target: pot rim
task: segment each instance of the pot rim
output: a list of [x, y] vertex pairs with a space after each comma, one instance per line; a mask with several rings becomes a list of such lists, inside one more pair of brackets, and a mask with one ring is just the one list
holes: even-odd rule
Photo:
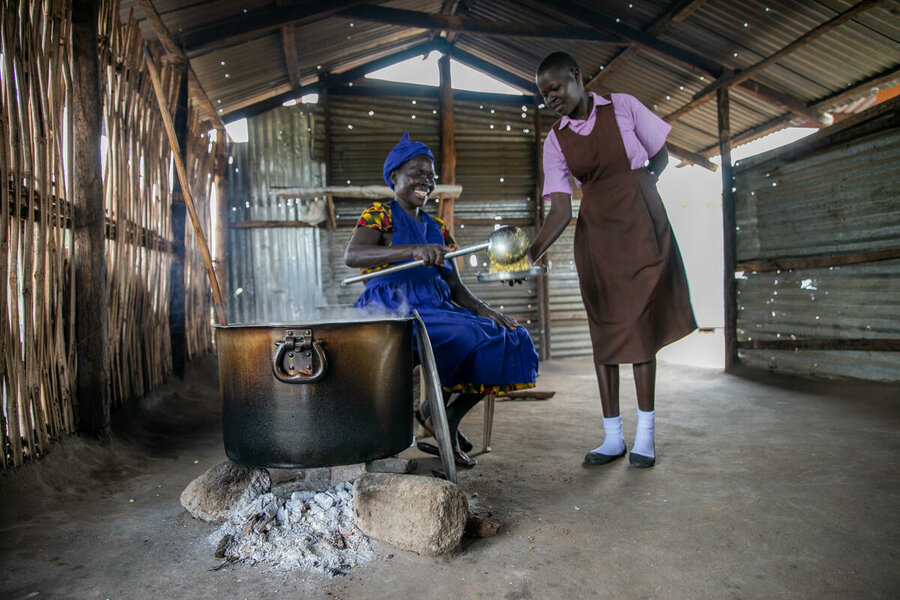
[[387, 317], [383, 316], [373, 317], [362, 316], [359, 318], [350, 318], [327, 320], [328, 319], [301, 322], [269, 323], [230, 323], [226, 325], [214, 323], [210, 326], [216, 329], [262, 328], [297, 329], [319, 327], [329, 325], [347, 325], [390, 322], [395, 322], [399, 323], [413, 321], [415, 317]]

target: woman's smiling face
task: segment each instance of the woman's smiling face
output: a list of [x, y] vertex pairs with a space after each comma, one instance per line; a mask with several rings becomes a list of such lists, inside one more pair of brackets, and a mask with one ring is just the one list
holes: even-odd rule
[[435, 175], [433, 161], [426, 155], [418, 155], [403, 164], [391, 173], [391, 179], [394, 184], [396, 200], [410, 209], [422, 207], [435, 188]]

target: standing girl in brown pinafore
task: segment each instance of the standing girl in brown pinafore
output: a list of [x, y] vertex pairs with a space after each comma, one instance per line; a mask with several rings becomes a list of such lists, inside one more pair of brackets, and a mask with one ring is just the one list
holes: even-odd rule
[[581, 185], [582, 197], [575, 235], [575, 261], [588, 320], [604, 416], [605, 442], [584, 457], [588, 464], [605, 464], [626, 454], [619, 409], [619, 363], [633, 363], [638, 401], [638, 425], [629, 460], [633, 466], [645, 468], [655, 465], [654, 433], [656, 352], [661, 348], [696, 329], [682, 257], [654, 182], [668, 161], [664, 139], [670, 127], [630, 95], [619, 94], [603, 97], [585, 92], [578, 64], [566, 53], [553, 53], [543, 60], [535, 79], [547, 105], [561, 115], [544, 142], [544, 196], [551, 199], [551, 209], [531, 247], [530, 258], [537, 262], [571, 221], [571, 189], [568, 182], [570, 173]]

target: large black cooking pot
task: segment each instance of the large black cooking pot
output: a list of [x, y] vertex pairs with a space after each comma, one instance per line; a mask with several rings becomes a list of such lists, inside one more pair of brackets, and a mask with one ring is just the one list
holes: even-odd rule
[[226, 455], [236, 463], [263, 468], [305, 468], [361, 463], [393, 455], [410, 446], [412, 439], [413, 318], [382, 319], [288, 325], [241, 325], [215, 326], [224, 425], [223, 430]]

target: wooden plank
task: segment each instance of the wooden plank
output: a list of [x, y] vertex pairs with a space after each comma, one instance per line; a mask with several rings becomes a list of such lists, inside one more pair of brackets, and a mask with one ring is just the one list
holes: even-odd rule
[[[274, 186], [269, 188], [274, 194], [276, 198], [314, 198], [330, 193], [339, 198], [356, 198], [376, 200], [381, 199], [390, 199], [394, 197], [394, 191], [386, 185], [352, 186], [329, 185], [316, 187], [286, 187], [282, 188]], [[462, 186], [441, 184], [435, 186], [433, 194], [449, 197], [458, 198], [462, 192]]]
[[73, 76], [72, 102], [69, 106], [73, 121], [74, 162], [73, 167], [74, 242], [75, 325], [77, 370], [76, 391], [79, 431], [105, 441], [109, 439], [110, 415], [110, 383], [107, 308], [108, 286], [105, 247], [104, 193], [101, 175], [101, 153], [100, 148], [102, 115], [99, 55], [97, 46], [100, 0], [74, 0], [72, 20]]
[[900, 351], [900, 339], [837, 338], [821, 339], [785, 339], [740, 341], [737, 345], [740, 350], [817, 350], [834, 351], [862, 351], [893, 352]]
[[859, 96], [864, 96], [870, 94], [872, 89], [881, 87], [892, 82], [900, 77], [900, 67], [895, 65], [870, 78], [860, 81], [853, 85], [813, 103], [810, 106], [816, 109], [829, 109], [841, 104], [850, 99]]
[[735, 269], [739, 271], [747, 271], [766, 272], [780, 270], [824, 268], [834, 266], [843, 266], [853, 264], [867, 263], [900, 258], [900, 248], [884, 250], [849, 254], [794, 258], [754, 261], [743, 261], [736, 264]]
[[691, 152], [677, 145], [667, 142], [666, 146], [669, 152], [687, 164], [694, 164], [705, 168], [714, 172], [718, 169], [718, 165], [712, 162], [705, 157], [699, 154]]
[[729, 92], [726, 87], [717, 92], [717, 109], [719, 141], [722, 171], [722, 195], [724, 263], [723, 276], [724, 302], [725, 371], [730, 372], [738, 366], [737, 343], [737, 288], [734, 276], [736, 259], [736, 219], [733, 166], [731, 160], [730, 115]]
[[306, 228], [310, 227], [314, 228], [319, 226], [307, 223], [303, 221], [275, 220], [270, 220], [266, 221], [241, 221], [229, 223], [228, 227], [232, 229], [244, 229], [267, 228]]
[[331, 0], [327, 3], [316, 0], [299, 0], [284, 7], [273, 6], [261, 9], [249, 10], [240, 16], [202, 26], [183, 33], [180, 37], [181, 45], [190, 53], [206, 52], [233, 44], [254, 36], [258, 36], [276, 30], [285, 25], [302, 26], [329, 17], [340, 11], [356, 5], [363, 4], [365, 0]]
[[341, 11], [340, 16], [386, 24], [429, 30], [450, 31], [472, 35], [486, 35], [500, 37], [521, 37], [563, 40], [585, 40], [593, 42], [622, 45], [623, 41], [619, 36], [604, 34], [592, 28], [552, 25], [544, 23], [533, 23], [498, 21], [491, 21], [455, 15], [421, 12], [366, 4]]

